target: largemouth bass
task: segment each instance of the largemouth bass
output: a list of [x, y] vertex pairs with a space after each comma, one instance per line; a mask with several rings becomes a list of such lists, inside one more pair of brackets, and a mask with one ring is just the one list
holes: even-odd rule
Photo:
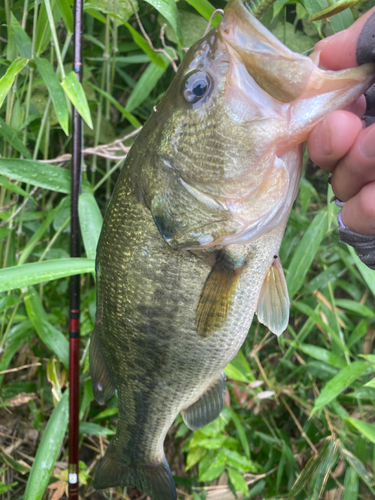
[[234, 357], [247, 335], [254, 313], [274, 333], [281, 334], [288, 324], [289, 302], [285, 280], [278, 254], [288, 216], [297, 192], [302, 162], [303, 143], [314, 126], [330, 111], [345, 107], [359, 97], [374, 81], [374, 65], [336, 72], [320, 70], [316, 61], [290, 51], [247, 11], [240, 0], [230, 0], [221, 23], [193, 46], [186, 55], [173, 82], [134, 143], [119, 178], [106, 213], [97, 253], [97, 305], [96, 322], [90, 345], [90, 367], [94, 397], [101, 405], [117, 391], [119, 410], [117, 430], [98, 468], [94, 482], [97, 489], [119, 486], [136, 486], [155, 500], [173, 500], [177, 498], [172, 476], [162, 448], [166, 434], [180, 411], [189, 429], [196, 429], [209, 423], [219, 415], [223, 406], [224, 368]]

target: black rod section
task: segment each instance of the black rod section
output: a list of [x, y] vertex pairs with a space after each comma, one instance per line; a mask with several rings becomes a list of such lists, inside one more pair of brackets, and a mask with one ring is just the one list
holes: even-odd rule
[[[69, 500], [78, 500], [79, 478], [79, 346], [80, 326], [79, 322], [80, 312], [80, 275], [75, 275], [70, 278], [70, 308], [69, 361], [69, 385], [70, 389], [69, 412]], [[71, 244], [70, 253], [72, 258], [80, 256], [80, 234], [78, 208], [78, 199], [80, 192], [83, 155], [83, 125], [81, 117], [77, 110], [73, 107], [73, 133], [71, 179]], [[74, 54], [73, 69], [79, 81], [82, 82], [82, 34], [83, 0], [75, 0], [74, 9]]]

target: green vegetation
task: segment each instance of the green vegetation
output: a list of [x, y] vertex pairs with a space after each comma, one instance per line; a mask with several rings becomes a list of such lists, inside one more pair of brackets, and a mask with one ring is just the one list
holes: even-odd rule
[[[67, 457], [68, 275], [82, 273], [82, 313], [80, 429], [81, 435], [81, 498], [145, 499], [134, 489], [95, 493], [91, 484], [96, 465], [115, 428], [117, 413], [115, 397], [103, 408], [92, 399], [87, 349], [95, 312], [94, 257], [103, 213], [129, 146], [170, 82], [186, 48], [203, 35], [214, 8], [207, 0], [156, 1], [94, 0], [85, 3], [84, 26], [84, 72], [82, 88], [72, 72], [72, 28], [71, 0], [6, 0], [0, 11], [0, 304], [0, 493], [3, 499], [64, 499], [67, 483]], [[375, 332], [375, 272], [368, 270], [348, 247], [338, 243], [335, 206], [327, 203], [333, 194], [327, 188], [327, 175], [307, 162], [300, 191], [288, 225], [280, 255], [286, 274], [291, 300], [291, 320], [287, 331], [279, 339], [254, 320], [245, 344], [235, 360], [227, 368], [227, 405], [219, 419], [201, 430], [189, 432], [179, 416], [166, 441], [166, 451], [181, 498], [224, 500], [250, 498], [343, 499], [374, 498], [375, 432], [375, 355], [371, 355]], [[373, 5], [362, 2], [327, 21], [308, 23], [307, 16], [327, 6], [326, 0], [278, 0], [263, 16], [263, 22], [285, 43], [298, 53], [310, 50], [319, 38], [349, 26], [355, 17]], [[70, 121], [72, 103], [78, 107], [85, 121], [85, 166], [80, 208], [84, 255], [74, 261], [69, 258], [70, 189], [69, 185]], [[217, 0], [215, 7], [224, 8], [225, 0]]]

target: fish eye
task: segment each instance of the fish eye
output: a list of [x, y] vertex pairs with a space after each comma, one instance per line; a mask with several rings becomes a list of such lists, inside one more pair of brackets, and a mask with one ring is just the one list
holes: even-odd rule
[[205, 96], [208, 92], [211, 86], [211, 80], [207, 73], [201, 72], [197, 72], [188, 76], [185, 82], [184, 95], [185, 100], [190, 103], [196, 103]]

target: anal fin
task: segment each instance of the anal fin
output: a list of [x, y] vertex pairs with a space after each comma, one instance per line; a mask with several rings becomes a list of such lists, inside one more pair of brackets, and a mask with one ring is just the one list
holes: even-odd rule
[[246, 264], [245, 262], [236, 263], [231, 261], [226, 254], [222, 253], [218, 257], [208, 277], [202, 292], [198, 306], [196, 321], [198, 335], [204, 338], [211, 336], [215, 331], [224, 325], [233, 300], [236, 287], [241, 274]]
[[187, 408], [181, 411], [181, 414], [186, 425], [192, 430], [197, 429], [206, 425], [217, 418], [220, 414], [224, 405], [224, 394], [225, 384], [224, 386], [225, 375], [223, 371], [219, 376], [201, 396], [197, 401]]
[[103, 404], [114, 395], [115, 390], [110, 380], [103, 355], [101, 345], [100, 347], [99, 342], [95, 328], [93, 329], [90, 340], [89, 356], [90, 364], [90, 370], [93, 393], [96, 400], [99, 404]]
[[279, 337], [287, 327], [289, 320], [289, 298], [286, 281], [280, 260], [278, 256], [274, 256], [273, 262], [268, 271], [264, 280], [258, 301], [256, 313], [259, 321], [270, 329], [274, 333]]
[[172, 475], [168, 464], [164, 456], [159, 463], [151, 464], [139, 464], [133, 463], [128, 465], [121, 462], [121, 450], [116, 449], [115, 441], [113, 439], [109, 444], [104, 457], [100, 462], [94, 478], [94, 488], [98, 490], [119, 486], [122, 487], [136, 487], [141, 490], [153, 500], [177, 500], [177, 496]]

